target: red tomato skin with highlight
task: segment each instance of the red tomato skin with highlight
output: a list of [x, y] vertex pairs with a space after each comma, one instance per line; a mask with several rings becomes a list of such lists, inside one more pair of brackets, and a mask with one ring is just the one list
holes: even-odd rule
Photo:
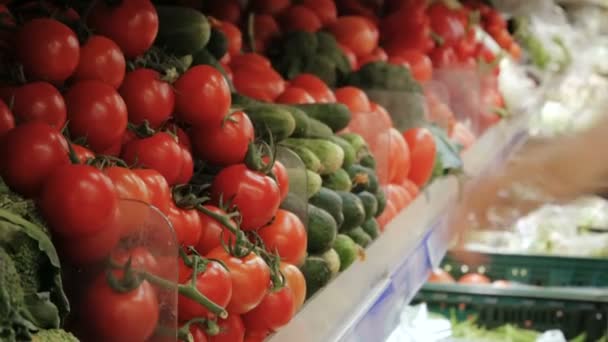
[[75, 81], [86, 80], [98, 80], [108, 84], [116, 89], [118, 89], [122, 83], [125, 76], [126, 66], [126, 61], [124, 55], [117, 44], [110, 39], [103, 36], [96, 35], [91, 37], [81, 48], [81, 55], [79, 63], [73, 77]]

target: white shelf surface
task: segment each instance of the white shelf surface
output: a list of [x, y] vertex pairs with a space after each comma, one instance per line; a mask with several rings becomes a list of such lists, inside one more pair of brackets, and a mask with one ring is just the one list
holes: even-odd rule
[[[356, 262], [312, 298], [294, 318], [290, 324], [282, 329], [272, 337], [271, 342], [319, 342], [340, 341], [355, 342], [384, 341], [399, 323], [399, 315], [404, 305], [408, 304], [426, 280], [430, 271], [439, 265], [447, 250], [451, 237], [445, 218], [450, 205], [456, 203], [459, 193], [459, 183], [455, 177], [437, 180], [405, 210], [389, 223], [386, 230], [366, 251], [366, 260]], [[466, 175], [475, 177], [507, 157], [513, 149], [527, 138], [527, 118], [523, 116], [499, 124], [488, 131], [464, 156]]]

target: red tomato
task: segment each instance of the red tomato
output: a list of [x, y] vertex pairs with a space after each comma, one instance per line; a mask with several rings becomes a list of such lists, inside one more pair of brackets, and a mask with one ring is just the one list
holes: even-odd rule
[[265, 51], [267, 44], [274, 38], [280, 35], [281, 31], [278, 24], [272, 15], [261, 14], [254, 17], [254, 28], [256, 43], [256, 51]]
[[399, 52], [399, 54], [392, 57], [393, 61], [402, 61], [406, 63], [411, 71], [413, 76], [417, 81], [421, 82], [425, 82], [431, 80], [432, 76], [432, 70], [433, 66], [430, 58], [421, 52], [414, 50], [403, 50]]
[[95, 154], [90, 150], [82, 146], [74, 144], [72, 144], [72, 148], [77, 157], [82, 164], [86, 163], [89, 159], [91, 159], [95, 158]]
[[68, 261], [71, 265], [80, 266], [85, 266], [105, 261], [106, 257], [114, 250], [118, 247], [119, 241], [121, 237], [121, 229], [113, 221], [94, 234], [81, 237], [54, 237], [62, 261]]
[[34, 19], [24, 24], [18, 31], [16, 37], [16, 53], [19, 60], [23, 65], [24, 70], [26, 74], [33, 78], [53, 82], [63, 82], [75, 71], [79, 61], [80, 52], [79, 43], [75, 33], [70, 28], [58, 21], [53, 19], [42, 18], [40, 19]]
[[133, 171], [127, 168], [115, 166], [114, 166], [103, 169], [104, 173], [112, 182], [120, 199], [127, 199], [136, 200], [145, 203], [150, 203], [150, 195], [146, 183]]
[[380, 227], [381, 231], [384, 231], [388, 223], [393, 220], [393, 218], [397, 215], [398, 211], [395, 206], [392, 202], [387, 202], [386, 206], [382, 214], [378, 217], [377, 216], [377, 221]]
[[508, 28], [507, 27], [507, 23], [506, 21], [498, 11], [492, 9], [488, 10], [484, 16], [483, 14], [483, 22], [484, 26], [490, 27], [491, 26], [495, 26], [504, 29]]
[[275, 160], [272, 170], [281, 195], [281, 202], [286, 198], [289, 192], [289, 180], [286, 168], [279, 160]]
[[[220, 239], [223, 239], [224, 243], [228, 245], [231, 241], [234, 242], [235, 238], [234, 234], [221, 223], [213, 218], [199, 211], [199, 213], [201, 224], [201, 235], [197, 244], [196, 245], [196, 249], [200, 254], [205, 255], [215, 248], [221, 245]], [[209, 205], [205, 205], [204, 208], [221, 215], [227, 215], [225, 211], [217, 207]], [[233, 219], [229, 219], [232, 225], [237, 226]]]
[[305, 227], [298, 217], [294, 214], [285, 210], [279, 209], [276, 214], [274, 219], [270, 224], [259, 229], [258, 232], [268, 251], [273, 252], [277, 252], [282, 261], [293, 264], [298, 265], [302, 264], [306, 256], [307, 242], [307, 233]]
[[230, 114], [221, 122], [193, 128], [190, 135], [196, 155], [202, 159], [214, 165], [222, 166], [226, 166], [243, 162], [248, 150], [249, 145], [254, 139], [254, 130], [253, 125], [247, 115], [240, 110]]
[[39, 205], [44, 217], [54, 232], [66, 238], [74, 238], [92, 235], [109, 226], [115, 221], [119, 207], [118, 196], [111, 180], [100, 171], [91, 166], [83, 165], [72, 165], [68, 164], [56, 168], [50, 175], [44, 184], [39, 200]]
[[65, 96], [69, 121], [68, 124], [70, 132], [73, 137], [84, 137], [93, 151], [98, 152], [108, 148], [121, 141], [127, 126], [127, 109], [125, 103], [115, 89], [108, 85], [99, 81], [80, 81], [72, 86], [67, 92]]
[[198, 65], [191, 68], [178, 79], [174, 84], [176, 96], [175, 108], [178, 119], [191, 125], [198, 126], [220, 122], [231, 106], [231, 96], [229, 86], [222, 74], [213, 67], [205, 65]]
[[334, 94], [331, 90], [325, 83], [325, 82], [318, 77], [312, 74], [304, 73], [300, 74], [290, 81], [290, 87], [297, 87], [301, 88], [305, 90], [314, 98], [317, 103], [332, 103], [336, 102], [336, 98]]
[[514, 41], [509, 32], [507, 29], [501, 29], [494, 35], [493, 36], [494, 39], [499, 46], [504, 49], [508, 49]]
[[255, 53], [247, 53], [235, 56], [231, 59], [230, 63], [230, 67], [234, 70], [238, 69], [242, 67], [257, 67], [261, 69], [267, 69], [272, 68], [271, 62], [265, 57], [259, 54]]
[[192, 152], [192, 145], [189, 137], [185, 130], [174, 123], [170, 123], [163, 127], [165, 131], [169, 132], [177, 138], [177, 142], [188, 150]]
[[461, 277], [458, 281], [458, 283], [463, 284], [474, 284], [478, 285], [485, 284], [490, 284], [491, 280], [486, 276], [482, 274], [474, 273], [468, 273]]
[[267, 102], [273, 102], [285, 89], [285, 82], [279, 73], [270, 67], [263, 67], [255, 65], [245, 65], [243, 64], [233, 68], [233, 83], [238, 92], [255, 99]]
[[370, 102], [365, 92], [358, 88], [351, 86], [348, 86], [336, 89], [335, 94], [337, 101], [345, 105], [349, 108], [351, 112], [361, 112], [368, 113], [371, 111]]
[[241, 17], [241, 9], [238, 0], [223, 0], [221, 1], [214, 1], [204, 2], [203, 5], [209, 5], [205, 13], [216, 19], [230, 22], [235, 24], [239, 22]]
[[[34, 197], [38, 195], [43, 185], [56, 168], [69, 162], [65, 139], [57, 130], [42, 122], [31, 122], [19, 126], [11, 130], [3, 136], [0, 147], [0, 174], [8, 186], [13, 190], [27, 197]], [[60, 203], [64, 200], [56, 202]]]
[[224, 169], [217, 175], [213, 181], [211, 189], [213, 199], [217, 204], [221, 196], [224, 199], [232, 199], [232, 203], [238, 208], [242, 218], [241, 228], [244, 230], [253, 230], [261, 227], [270, 222], [276, 213], [280, 204], [280, 191], [278, 186], [273, 179], [261, 173], [250, 170], [243, 164], [235, 164]]
[[387, 197], [387, 201], [391, 202], [395, 208], [398, 212], [405, 208], [410, 203], [412, 199], [410, 193], [403, 187], [399, 185], [395, 184], [389, 184], [383, 187], [383, 188]]
[[329, 31], [334, 35], [339, 43], [348, 46], [358, 56], [364, 56], [370, 54], [378, 45], [379, 32], [377, 28], [366, 18], [359, 16], [341, 16], [333, 23], [328, 26]]
[[[232, 284], [230, 274], [219, 262], [209, 261], [203, 272], [197, 274], [195, 286], [200, 293], [216, 304], [222, 307], [226, 307], [230, 301], [232, 294]], [[178, 316], [180, 321], [186, 321], [193, 318], [204, 317], [210, 317], [214, 315], [205, 308], [205, 307], [193, 300], [183, 295], [178, 295], [178, 307], [179, 311]], [[183, 283], [191, 282], [192, 272], [190, 268], [190, 273], [187, 278]]]
[[388, 59], [388, 57], [385, 51], [381, 47], [377, 47], [371, 54], [364, 56], [361, 57], [358, 62], [360, 67], [368, 63], [380, 61], [386, 62]]
[[241, 258], [234, 257], [226, 252], [223, 247], [217, 247], [207, 255], [208, 258], [222, 261], [229, 269], [232, 282], [232, 297], [228, 305], [227, 310], [232, 313], [237, 314], [242, 314], [252, 310], [262, 301], [268, 289], [270, 281], [270, 270], [262, 258], [253, 253]]
[[185, 246], [192, 246], [197, 244], [201, 236], [201, 221], [197, 210], [193, 209], [181, 209], [171, 205], [167, 214], [167, 218], [171, 224], [175, 232], [178, 244]]
[[66, 105], [60, 92], [52, 85], [46, 82], [32, 82], [14, 89], [11, 98], [13, 102], [12, 110], [17, 124], [33, 121], [41, 121], [61, 131], [66, 122]]
[[175, 105], [175, 94], [170, 84], [160, 79], [160, 75], [156, 70], [141, 68], [127, 73], [119, 91], [127, 106], [129, 123], [140, 124], [147, 120], [152, 128], [158, 128], [166, 121], [173, 112]]
[[452, 45], [465, 35], [465, 26], [459, 17], [458, 13], [454, 10], [450, 9], [446, 4], [439, 2], [430, 5], [427, 12], [429, 16], [432, 30], [444, 40], [444, 45]]
[[4, 101], [0, 99], [0, 139], [9, 131], [15, 127], [15, 121], [13, 115], [8, 107]]
[[477, 41], [476, 37], [476, 33], [474, 29], [469, 29], [464, 38], [457, 42], [454, 48], [459, 60], [463, 61], [470, 57], [473, 57], [476, 51]]
[[159, 24], [157, 12], [150, 0], [129, 0], [116, 5], [110, 5], [106, 2], [102, 1], [98, 1], [92, 11], [88, 19], [88, 23], [96, 32], [113, 40], [121, 49], [127, 58], [134, 58], [146, 52], [152, 45], [158, 32]]
[[280, 266], [280, 270], [283, 275], [285, 279], [286, 285], [288, 287], [293, 291], [294, 301], [294, 314], [301, 308], [306, 298], [306, 282], [304, 277], [302, 273], [298, 267], [294, 265], [283, 262], [281, 262]]
[[170, 189], [165, 177], [157, 171], [153, 169], [133, 169], [132, 171], [139, 176], [146, 185], [149, 193], [150, 200], [150, 204], [159, 209], [162, 213], [167, 214], [169, 209], [169, 206], [172, 201]]
[[391, 128], [388, 133], [388, 145], [389, 153], [388, 166], [389, 164], [388, 174], [390, 182], [395, 183], [401, 183], [408, 175], [411, 165], [410, 152], [407, 143], [400, 132], [393, 128]]
[[105, 273], [102, 273], [88, 288], [82, 302], [82, 313], [88, 316], [83, 320], [89, 323], [91, 333], [107, 341], [144, 341], [153, 335], [159, 318], [159, 304], [153, 287], [146, 281], [142, 282], [138, 287], [128, 292], [119, 292], [112, 289], [108, 284]]
[[235, 55], [240, 53], [242, 48], [242, 34], [240, 30], [233, 24], [229, 22], [225, 21], [220, 23], [216, 28], [221, 31], [226, 37], [228, 41], [228, 49], [227, 53], [231, 55]]
[[340, 44], [340, 47], [344, 55], [345, 55], [349, 62], [351, 69], [356, 70], [359, 63], [357, 59], [357, 57], [352, 50], [348, 47]]
[[400, 185], [403, 187], [407, 190], [410, 195], [411, 198], [414, 199], [417, 197], [420, 191], [418, 186], [413, 182], [409, 179], [405, 179], [403, 183]]
[[182, 149], [172, 136], [167, 133], [159, 132], [150, 137], [134, 140], [123, 146], [122, 157], [129, 165], [137, 165], [144, 168], [151, 168], [156, 170], [162, 174], [169, 185], [175, 185], [181, 173], [182, 159]]
[[337, 12], [336, 5], [334, 0], [305, 0], [301, 2], [302, 5], [307, 7], [315, 12], [315, 13], [321, 21], [323, 26], [333, 23], [337, 18]]
[[436, 269], [431, 272], [431, 274], [428, 279], [427, 282], [432, 283], [455, 283], [455, 281], [453, 277], [447, 272], [442, 269]]
[[323, 25], [321, 20], [313, 10], [302, 5], [295, 5], [290, 7], [281, 14], [280, 18], [281, 26], [284, 31], [300, 31], [311, 32], [313, 33], [319, 30]]
[[181, 156], [182, 156], [181, 161], [181, 165], [180, 172], [176, 180], [176, 184], [185, 184], [189, 183], [193, 176], [194, 172], [194, 161], [191, 153], [187, 148], [180, 144]]
[[429, 55], [431, 59], [434, 68], [440, 68], [452, 66], [457, 62], [457, 57], [455, 52], [453, 48], [444, 45], [433, 49]]
[[254, 12], [262, 14], [276, 15], [288, 8], [291, 4], [291, 0], [252, 0], [250, 3], [251, 8]]
[[116, 262], [120, 265], [125, 265], [130, 259], [132, 269], [150, 272], [155, 274], [158, 271], [159, 265], [156, 259], [152, 253], [146, 248], [141, 246], [138, 246], [133, 248], [127, 249], [119, 249], [112, 252], [110, 256], [112, 260]]
[[240, 315], [231, 313], [226, 319], [219, 319], [217, 322], [220, 328], [220, 333], [214, 336], [208, 336], [208, 342], [243, 342], [245, 333], [245, 328], [241, 319]]
[[190, 333], [192, 336], [192, 342], [208, 342], [208, 340], [205, 334], [204, 329], [200, 327], [196, 324], [191, 324], [189, 329]]
[[410, 149], [411, 167], [408, 174], [408, 178], [414, 182], [419, 188], [426, 184], [431, 177], [435, 163], [436, 153], [436, 146], [434, 138], [431, 132], [425, 128], [413, 128], [404, 132], [403, 135]]
[[103, 36], [96, 35], [89, 38], [89, 40], [81, 47], [79, 64], [72, 78], [77, 81], [86, 80], [98, 80], [108, 84], [116, 89], [118, 89], [122, 83], [125, 76], [126, 64], [125, 57], [117, 44], [113, 41]]
[[245, 335], [244, 342], [264, 342], [266, 339], [270, 334], [270, 332], [266, 330], [255, 331], [247, 330]]
[[376, 120], [380, 122], [383, 128], [384, 127], [389, 128], [393, 126], [392, 118], [386, 109], [382, 106], [372, 101], [370, 101], [370, 110], [371, 112], [374, 116], [374, 120]]
[[290, 321], [294, 314], [295, 306], [293, 291], [288, 287], [284, 287], [277, 291], [269, 291], [259, 305], [252, 310], [242, 315], [243, 322], [247, 330], [276, 330], [286, 325]]
[[291, 87], [286, 88], [284, 92], [275, 100], [276, 103], [289, 104], [307, 104], [314, 103], [315, 99], [305, 90], [301, 88], [297, 87], [293, 87], [289, 86]]

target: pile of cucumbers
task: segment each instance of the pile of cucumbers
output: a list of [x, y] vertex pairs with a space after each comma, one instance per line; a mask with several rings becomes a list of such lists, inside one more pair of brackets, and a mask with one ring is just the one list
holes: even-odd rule
[[[307, 297], [311, 296], [330, 281], [335, 275], [349, 267], [369, 244], [379, 236], [379, 226], [376, 219], [383, 211], [386, 204], [385, 195], [380, 186], [375, 169], [375, 162], [366, 142], [360, 135], [353, 133], [336, 134], [349, 125], [351, 114], [346, 106], [336, 103], [285, 105], [263, 103], [236, 94], [233, 98], [234, 105], [244, 110], [256, 127], [260, 139], [267, 139], [297, 155], [306, 169], [305, 180], [308, 203], [303, 203], [302, 197], [290, 194], [282, 204], [282, 208], [299, 215], [306, 224], [308, 235], [308, 256], [301, 269], [307, 281]], [[288, 172], [291, 178], [301, 176], [303, 172]], [[293, 178], [289, 183], [295, 183]]]

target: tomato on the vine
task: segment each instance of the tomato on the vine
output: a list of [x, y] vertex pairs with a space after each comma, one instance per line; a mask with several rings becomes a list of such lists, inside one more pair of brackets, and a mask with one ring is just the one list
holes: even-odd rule
[[87, 290], [82, 303], [81, 311], [89, 325], [92, 333], [108, 341], [144, 341], [153, 335], [159, 319], [159, 305], [155, 290], [151, 284], [145, 281], [135, 288], [127, 292], [120, 292], [111, 288], [104, 272], [93, 281]]
[[275, 100], [276, 103], [289, 104], [307, 104], [314, 103], [315, 99], [305, 90], [301, 88], [297, 87], [293, 87], [289, 86], [291, 87], [286, 88], [284, 92]]
[[238, 342], [243, 341], [245, 334], [245, 328], [240, 315], [231, 313], [226, 319], [219, 319], [218, 323], [220, 331], [217, 335], [207, 336], [208, 342]]
[[91, 235], [115, 223], [119, 207], [119, 199], [112, 181], [99, 170], [91, 166], [67, 164], [56, 168], [45, 182], [39, 200], [39, 206], [52, 231], [67, 238], [72, 238]]
[[413, 128], [404, 132], [403, 135], [409, 147], [410, 152], [411, 166], [407, 177], [414, 182], [419, 188], [426, 184], [431, 177], [435, 163], [436, 151], [436, 145], [435, 140], [431, 132], [425, 128]]
[[229, 86], [226, 80], [220, 72], [211, 66], [205, 65], [199, 65], [189, 69], [173, 84], [176, 96], [175, 107], [176, 114], [178, 119], [193, 126], [198, 126], [210, 124], [219, 123], [228, 111], [231, 105], [231, 95]]
[[275, 177], [276, 182], [279, 187], [281, 198], [281, 202], [286, 198], [289, 192], [289, 180], [287, 170], [283, 164], [279, 160], [275, 160], [272, 170]]
[[457, 56], [453, 48], [445, 45], [434, 48], [429, 55], [433, 64], [433, 68], [440, 68], [453, 66], [458, 60]]
[[324, 81], [315, 75], [311, 74], [303, 73], [297, 76], [290, 81], [290, 87], [297, 87], [301, 88], [305, 90], [314, 98], [316, 102], [321, 103], [332, 103], [336, 102], [336, 98], [334, 94]]
[[153, 254], [146, 248], [142, 246], [138, 246], [133, 248], [123, 248], [115, 250], [111, 253], [110, 258], [119, 265], [126, 265], [130, 260], [130, 264], [133, 269], [148, 272], [155, 274], [158, 272], [159, 265], [157, 260]]
[[462, 22], [462, 18], [460, 13], [451, 9], [445, 4], [441, 2], [437, 2], [430, 5], [427, 12], [429, 16], [432, 30], [436, 34], [442, 38], [445, 45], [451, 45], [457, 42], [462, 37], [465, 35], [465, 23]]
[[207, 256], [207, 258], [220, 260], [226, 265], [229, 270], [232, 283], [232, 297], [228, 305], [227, 310], [232, 313], [241, 314], [248, 312], [257, 306], [263, 299], [269, 287], [270, 281], [270, 270], [268, 266], [262, 258], [252, 252], [241, 258], [231, 255], [221, 246], [212, 250]]
[[[197, 274], [195, 284], [196, 289], [211, 301], [222, 307], [226, 307], [230, 301], [232, 294], [232, 283], [230, 274], [220, 263], [213, 261], [208, 261], [203, 271]], [[178, 297], [178, 316], [180, 321], [185, 321], [199, 317], [210, 317], [215, 316], [207, 308], [195, 301], [181, 294]], [[191, 282], [193, 269], [191, 269], [186, 279], [183, 283]]]
[[351, 86], [345, 86], [347, 87], [338, 88], [335, 92], [335, 94], [337, 101], [345, 105], [349, 108], [351, 112], [362, 112], [367, 113], [371, 111], [369, 99], [367, 95], [364, 91], [358, 88]]
[[421, 52], [414, 50], [404, 50], [400, 51], [398, 55], [393, 55], [390, 60], [392, 63], [399, 64], [406, 64], [410, 70], [413, 76], [417, 81], [421, 82], [425, 82], [431, 80], [432, 76], [432, 69], [433, 67], [431, 59]]
[[249, 65], [243, 64], [233, 68], [233, 83], [238, 92], [258, 100], [268, 102], [273, 102], [285, 89], [286, 83], [280, 74], [279, 74], [271, 67], [264, 67], [260, 65]]
[[150, 204], [156, 207], [160, 211], [166, 215], [172, 202], [171, 191], [165, 177], [157, 171], [153, 169], [133, 169], [132, 171], [139, 176], [146, 185], [150, 196]]
[[337, 20], [328, 26], [329, 32], [331, 32], [339, 43], [348, 46], [358, 56], [364, 56], [370, 54], [378, 45], [379, 34], [378, 30], [372, 22], [366, 18], [361, 16], [342, 16], [337, 18]]
[[192, 342], [208, 342], [208, 340], [203, 328], [197, 324], [191, 324], [189, 329], [190, 333], [192, 336]]
[[164, 176], [168, 184], [172, 185], [176, 184], [181, 172], [182, 160], [183, 156], [181, 147], [169, 133], [159, 132], [150, 137], [134, 140], [123, 146], [122, 157], [129, 165], [136, 165], [146, 168], [151, 168], [156, 170]]
[[189, 183], [193, 176], [194, 172], [194, 161], [191, 152], [184, 146], [180, 145], [181, 153], [182, 156], [181, 161], [181, 165], [180, 172], [176, 180], [176, 184], [185, 184]]
[[228, 49], [227, 53], [231, 55], [235, 55], [241, 52], [242, 46], [242, 34], [238, 27], [231, 23], [226, 21], [220, 23], [217, 27], [226, 37], [228, 41]]
[[247, 330], [276, 330], [282, 327], [288, 323], [294, 315], [295, 307], [294, 297], [292, 289], [288, 287], [284, 287], [277, 291], [269, 291], [259, 305], [252, 310], [242, 315], [243, 322]]
[[108, 85], [100, 81], [81, 81], [76, 83], [69, 89], [65, 95], [65, 99], [68, 113], [68, 124], [70, 132], [73, 137], [80, 137], [85, 138], [89, 146], [96, 152], [102, 151], [121, 141], [127, 127], [127, 109], [125, 103], [115, 89]]
[[32, 82], [16, 88], [11, 93], [10, 99], [13, 104], [12, 111], [17, 124], [33, 121], [41, 121], [59, 130], [61, 130], [65, 124], [67, 115], [66, 110], [66, 105], [60, 92], [52, 85], [46, 82]]
[[230, 67], [234, 70], [244, 67], [244, 68], [251, 67], [257, 68], [264, 69], [272, 68], [271, 62], [264, 56], [257, 53], [245, 53], [240, 55], [234, 56], [233, 57], [230, 62]]
[[337, 10], [336, 5], [334, 0], [304, 0], [301, 4], [312, 10], [318, 17], [321, 21], [324, 26], [332, 23], [337, 20]]
[[281, 26], [284, 31], [302, 31], [314, 33], [323, 27], [321, 20], [313, 10], [302, 5], [295, 5], [290, 7], [281, 13], [280, 18]]
[[301, 264], [306, 256], [307, 242], [307, 233], [304, 225], [298, 217], [294, 214], [285, 210], [279, 209], [274, 218], [270, 224], [259, 229], [258, 233], [265, 245], [268, 251], [273, 252], [277, 252], [282, 261], [297, 265]]
[[[26, 197], [34, 197], [38, 195], [44, 183], [53, 172], [60, 166], [69, 163], [67, 147], [65, 140], [59, 131], [42, 122], [31, 122], [19, 126], [9, 131], [3, 136], [0, 146], [0, 174], [2, 178], [10, 188]], [[58, 204], [64, 202], [55, 200]]]
[[306, 281], [302, 273], [298, 267], [289, 263], [281, 262], [280, 266], [280, 270], [283, 275], [285, 279], [286, 285], [288, 287], [293, 291], [294, 301], [294, 315], [302, 306], [306, 298]]
[[22, 64], [26, 74], [34, 78], [51, 82], [62, 82], [72, 75], [76, 69], [79, 61], [80, 53], [79, 43], [76, 35], [69, 27], [54, 19], [40, 18], [26, 22], [18, 31], [16, 37], [16, 51], [17, 57]]
[[117, 44], [110, 39], [103, 36], [94, 35], [81, 47], [80, 60], [73, 77], [75, 81], [88, 80], [98, 80], [108, 84], [116, 89], [118, 89], [122, 83], [125, 76], [126, 64], [125, 57]]
[[116, 5], [111, 5], [104, 1], [98, 1], [92, 10], [88, 20], [89, 25], [97, 32], [113, 40], [121, 49], [127, 58], [134, 58], [146, 52], [153, 44], [158, 32], [159, 24], [157, 12], [154, 6], [150, 0], [131, 0], [124, 1]]
[[54, 236], [54, 241], [58, 247], [58, 251], [62, 259], [70, 262], [70, 264], [78, 266], [85, 266], [98, 263], [103, 262], [106, 258], [114, 250], [118, 247], [119, 241], [121, 237], [121, 228], [113, 222], [110, 223], [92, 235], [73, 237]]
[[9, 131], [15, 127], [15, 122], [14, 117], [10, 110], [4, 101], [0, 99], [0, 139]]
[[153, 69], [141, 68], [127, 73], [121, 86], [119, 92], [127, 106], [129, 122], [136, 124], [141, 124], [146, 120], [152, 128], [158, 128], [167, 120], [173, 112], [175, 105], [175, 95], [170, 84], [160, 79], [160, 74]]
[[264, 342], [269, 335], [270, 335], [270, 331], [266, 330], [259, 330], [257, 331], [247, 330], [245, 334], [245, 336], [243, 342]]
[[[198, 243], [194, 246], [199, 254], [204, 255], [208, 253], [215, 248], [221, 245], [221, 239], [227, 246], [231, 241], [234, 242], [236, 238], [232, 232], [221, 223], [214, 218], [200, 211], [199, 213], [201, 224], [201, 234]], [[218, 215], [227, 216], [227, 213], [223, 210], [217, 207], [210, 205], [204, 205], [203, 207], [212, 212]], [[234, 228], [237, 224], [231, 219], [228, 220]]]
[[192, 246], [197, 244], [201, 235], [201, 221], [197, 210], [193, 209], [181, 209], [171, 205], [167, 214], [167, 218], [171, 224], [175, 232], [178, 244], [185, 246]]
[[114, 166], [103, 169], [104, 174], [111, 180], [114, 185], [116, 192], [120, 199], [127, 199], [136, 200], [145, 203], [150, 203], [150, 195], [146, 184], [134, 171], [124, 167]]
[[183, 129], [175, 123], [168, 123], [168, 124], [164, 126], [164, 130], [170, 133], [176, 137], [178, 144], [179, 144], [186, 148], [188, 151], [192, 151], [192, 146], [191, 141], [188, 135], [184, 129]]
[[211, 187], [212, 197], [215, 203], [219, 203], [220, 199], [228, 200], [239, 209], [242, 219], [241, 229], [245, 230], [253, 230], [261, 227], [270, 222], [276, 213], [280, 204], [281, 197], [279, 187], [273, 179], [261, 173], [248, 169], [246, 165], [242, 164], [236, 164], [223, 169], [214, 179]]
[[192, 128], [190, 136], [196, 156], [214, 165], [225, 166], [243, 162], [248, 150], [249, 145], [254, 139], [254, 128], [248, 116], [242, 111], [237, 111], [227, 114], [221, 122]]

